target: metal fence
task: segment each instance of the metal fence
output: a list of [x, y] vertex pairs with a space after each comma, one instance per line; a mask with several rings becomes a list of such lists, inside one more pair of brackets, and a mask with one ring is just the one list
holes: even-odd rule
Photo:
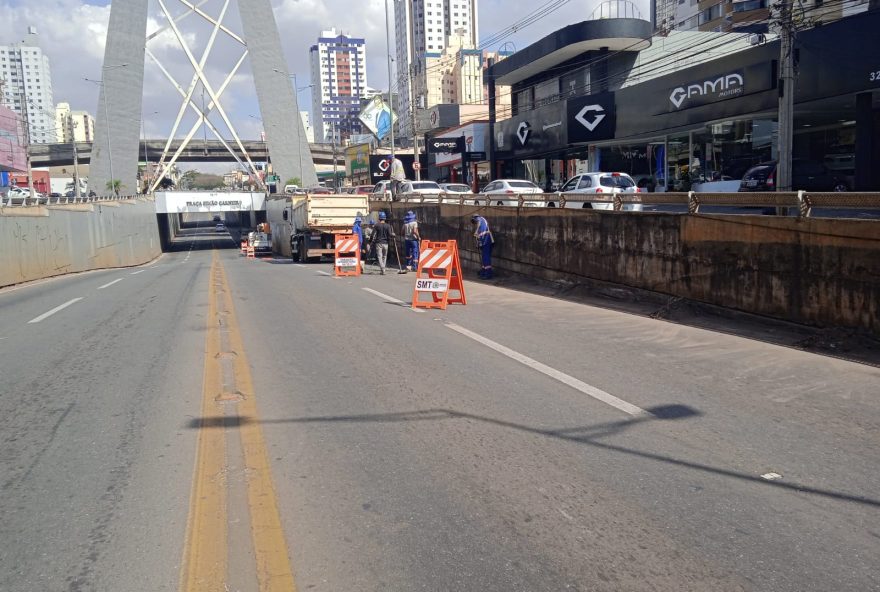
[[[810, 217], [815, 208], [871, 210], [877, 210], [880, 214], [880, 192], [841, 193], [837, 192], [754, 192], [732, 193], [701, 193], [690, 192], [650, 193], [554, 193], [532, 194], [454, 194], [450, 193], [401, 195], [394, 203], [415, 204], [434, 204], [439, 203], [482, 206], [502, 206], [522, 208], [541, 208], [596, 209], [620, 212], [643, 211], [645, 206], [681, 206], [688, 213], [699, 213], [702, 206], [723, 206], [749, 208], [774, 209], [775, 213], [792, 214], [801, 217]], [[370, 196], [371, 201], [390, 202], [389, 198], [377, 198]]]
[[32, 197], [28, 196], [14, 195], [8, 193], [4, 196], [0, 196], [0, 208], [9, 207], [31, 207], [41, 205], [51, 205], [82, 204], [100, 202], [131, 200], [144, 197], [144, 195], [110, 196], [81, 196], [80, 198], [70, 197], [56, 197], [46, 196]]

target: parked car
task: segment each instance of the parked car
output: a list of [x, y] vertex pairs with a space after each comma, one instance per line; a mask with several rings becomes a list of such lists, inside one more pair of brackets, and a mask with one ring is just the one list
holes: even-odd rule
[[[489, 203], [493, 205], [518, 206], [519, 204], [518, 195], [525, 194], [542, 194], [543, 190], [533, 182], [525, 180], [509, 179], [501, 179], [490, 182], [481, 190], [481, 194], [490, 198]], [[524, 201], [522, 205], [534, 207], [543, 205], [543, 202], [533, 201]]]
[[317, 187], [307, 188], [306, 193], [315, 195], [316, 194], [334, 194], [333, 190], [329, 188], [320, 186], [315, 186]]
[[392, 195], [391, 197], [390, 180], [384, 180], [377, 183], [373, 188], [369, 195], [369, 200], [380, 200], [391, 201]]
[[440, 186], [446, 193], [451, 194], [468, 194], [472, 193], [471, 187], [465, 184], [459, 183], [441, 183]]
[[[802, 159], [792, 159], [792, 190], [833, 192], [843, 192], [848, 190], [847, 184], [843, 178], [833, 174], [821, 163]], [[777, 161], [769, 161], [755, 166], [747, 170], [742, 179], [739, 188], [739, 192], [771, 192], [776, 191], [776, 183]]]
[[[617, 172], [589, 172], [576, 175], [569, 179], [562, 187], [559, 193], [589, 194], [620, 193], [632, 194], [642, 192], [631, 176], [625, 173]], [[580, 209], [587, 208], [606, 210], [613, 210], [613, 202], [566, 202], [566, 208]], [[625, 203], [621, 208], [625, 211], [642, 211], [642, 204]], [[550, 201], [547, 206], [555, 207], [559, 204]]]
[[413, 197], [414, 195], [424, 195], [423, 200], [427, 202], [437, 202], [443, 191], [439, 184], [433, 181], [406, 181], [401, 184], [400, 191], [400, 195], [407, 195]]
[[359, 185], [354, 187], [351, 193], [361, 195], [365, 194], [369, 194], [372, 192], [374, 185]]
[[3, 205], [10, 203], [10, 199], [12, 204], [22, 204], [29, 196], [29, 191], [26, 189], [22, 189], [18, 187], [0, 187], [0, 202]]

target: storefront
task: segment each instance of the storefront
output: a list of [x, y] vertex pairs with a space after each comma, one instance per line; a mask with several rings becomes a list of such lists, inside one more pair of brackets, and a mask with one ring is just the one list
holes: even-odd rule
[[[489, 169], [486, 152], [486, 146], [488, 137], [488, 123], [483, 120], [449, 128], [426, 140], [429, 163], [429, 177], [440, 182], [467, 183], [480, 187], [488, 181]], [[449, 140], [456, 140], [460, 149], [434, 148], [431, 144], [449, 144]]]
[[[494, 147], [499, 164], [496, 176], [526, 176], [538, 182], [534, 172], [543, 165], [546, 175], [568, 176], [581, 169], [628, 172], [647, 191], [698, 190], [737, 191], [744, 172], [753, 165], [777, 159], [778, 107], [777, 66], [780, 48], [776, 42], [759, 44], [695, 66], [611, 91], [560, 99], [533, 109], [521, 109], [514, 117], [495, 124]], [[862, 14], [802, 32], [798, 38], [798, 76], [795, 97], [793, 157], [799, 165], [830, 171], [849, 190], [880, 190], [880, 65], [876, 56], [880, 55], [880, 14]]]

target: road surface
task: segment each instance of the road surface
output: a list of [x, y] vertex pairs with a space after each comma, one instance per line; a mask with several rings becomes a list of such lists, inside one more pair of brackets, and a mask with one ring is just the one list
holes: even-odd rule
[[0, 422], [3, 444], [0, 454], [0, 590], [319, 590], [343, 592], [377, 590], [669, 590], [880, 591], [880, 371], [875, 368], [738, 337], [468, 281], [468, 305], [417, 313], [409, 309], [414, 274], [335, 279], [330, 266], [245, 260], [229, 238], [204, 229], [189, 229], [177, 242], [178, 249], [148, 266], [76, 275], [0, 292]]

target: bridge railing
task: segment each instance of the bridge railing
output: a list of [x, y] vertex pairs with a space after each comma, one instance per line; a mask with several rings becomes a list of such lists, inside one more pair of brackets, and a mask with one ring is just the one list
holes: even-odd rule
[[4, 196], [0, 196], [0, 208], [11, 207], [31, 207], [41, 205], [67, 205], [130, 200], [147, 197], [143, 195], [98, 196], [81, 196], [80, 198], [70, 197], [61, 197], [41, 196], [35, 197], [7, 194]]
[[[697, 214], [703, 206], [722, 206], [738, 208], [757, 208], [783, 214], [809, 218], [815, 209], [876, 210], [880, 216], [880, 192], [758, 192], [724, 193], [690, 192], [650, 193], [551, 193], [529, 194], [419, 193], [400, 195], [395, 202], [409, 204], [433, 204], [438, 203], [483, 206], [501, 206], [521, 208], [547, 208], [594, 209], [627, 212], [651, 211], [650, 206], [680, 206], [681, 213]], [[371, 197], [371, 201], [388, 203], [391, 199]]]

